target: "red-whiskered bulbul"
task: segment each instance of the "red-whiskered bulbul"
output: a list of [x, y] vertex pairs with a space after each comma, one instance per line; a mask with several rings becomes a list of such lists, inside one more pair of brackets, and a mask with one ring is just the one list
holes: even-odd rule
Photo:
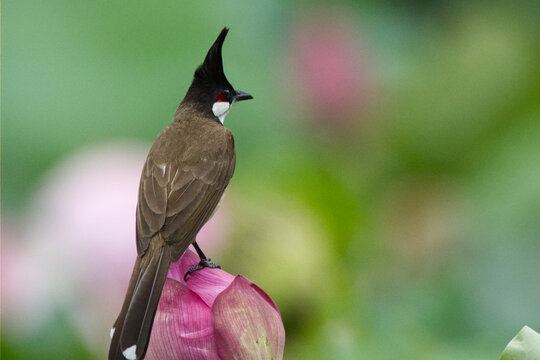
[[222, 45], [229, 29], [224, 28], [208, 52], [203, 63], [196, 69], [192, 83], [174, 115], [173, 121], [158, 135], [149, 152], [141, 175], [136, 216], [136, 241], [138, 254], [121, 311], [111, 331], [112, 340], [109, 351], [109, 360], [140, 359], [144, 358], [149, 342], [153, 321], [170, 264], [177, 261], [192, 243], [202, 260], [191, 272], [204, 266], [216, 267], [205, 256], [195, 242], [196, 234], [214, 213], [233, 174], [235, 166], [235, 155], [233, 135], [223, 124], [225, 118], [234, 102], [253, 98], [247, 93], [235, 90], [225, 77], [222, 61]]

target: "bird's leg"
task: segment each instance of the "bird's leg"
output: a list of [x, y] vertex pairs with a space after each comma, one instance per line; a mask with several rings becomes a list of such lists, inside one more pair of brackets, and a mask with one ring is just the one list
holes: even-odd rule
[[[207, 258], [200, 248], [196, 242], [195, 240], [192, 244], [200, 258], [200, 260], [199, 264], [191, 268], [194, 268], [198, 266], [202, 266], [200, 268], [206, 267], [213, 268], [221, 268], [219, 264], [212, 263], [210, 258]], [[192, 272], [199, 269], [194, 269]]]
[[201, 269], [205, 267], [212, 268], [221, 268], [219, 264], [212, 263], [210, 258], [207, 258], [198, 245], [195, 241], [192, 244], [200, 258], [200, 262], [196, 265], [189, 268], [184, 277], [185, 282], [186, 281], [188, 276], [194, 272]]

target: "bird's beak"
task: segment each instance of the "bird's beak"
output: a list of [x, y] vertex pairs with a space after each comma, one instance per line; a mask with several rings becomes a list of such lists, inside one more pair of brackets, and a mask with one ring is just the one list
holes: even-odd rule
[[233, 102], [244, 100], [253, 99], [253, 96], [248, 93], [241, 91], [237, 91], [235, 95], [233, 97]]

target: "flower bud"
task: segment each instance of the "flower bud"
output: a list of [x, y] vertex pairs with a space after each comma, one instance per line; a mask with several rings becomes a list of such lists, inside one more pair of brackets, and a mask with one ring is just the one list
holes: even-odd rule
[[147, 359], [183, 359], [187, 360], [202, 359], [282, 359], [285, 340], [285, 332], [279, 311], [269, 296], [259, 287], [240, 275], [234, 276], [220, 269], [204, 268], [193, 273], [184, 281], [184, 273], [199, 261], [198, 256], [188, 250], [177, 263], [171, 265], [158, 307], [149, 344]]

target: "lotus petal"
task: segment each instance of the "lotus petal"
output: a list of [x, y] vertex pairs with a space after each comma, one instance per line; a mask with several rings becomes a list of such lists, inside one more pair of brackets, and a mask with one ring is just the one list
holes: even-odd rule
[[190, 268], [199, 262], [199, 256], [188, 250], [184, 254], [179, 261], [171, 265], [168, 275], [168, 277], [175, 279], [186, 285], [190, 289], [199, 295], [204, 302], [210, 307], [212, 306], [216, 297], [234, 281], [234, 276], [220, 269], [214, 268], [204, 268], [196, 271], [189, 275], [186, 281], [184, 283], [184, 275]]
[[265, 292], [250, 281], [239, 275], [234, 280], [216, 299], [212, 307], [212, 312], [214, 316], [215, 339], [219, 356], [222, 360], [235, 359], [282, 359], [285, 340], [285, 332], [280, 314], [275, 304]]
[[146, 359], [151, 360], [165, 360], [188, 359], [192, 360], [219, 359], [216, 349], [212, 313], [208, 305], [195, 293], [178, 281], [168, 278], [165, 283], [154, 322]]

